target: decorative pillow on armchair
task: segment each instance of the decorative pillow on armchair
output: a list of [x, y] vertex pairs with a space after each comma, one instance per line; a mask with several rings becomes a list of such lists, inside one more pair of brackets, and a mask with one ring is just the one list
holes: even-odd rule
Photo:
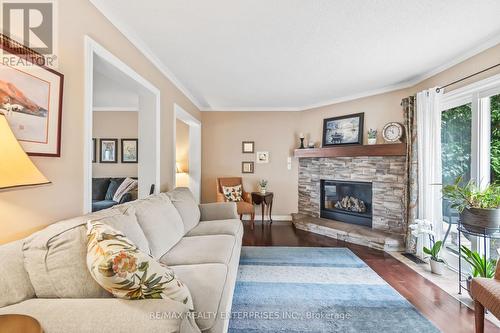
[[241, 184], [236, 186], [230, 187], [222, 186], [223, 192], [224, 195], [227, 201], [232, 202], [238, 202], [242, 201], [242, 188]]
[[118, 298], [127, 299], [163, 299], [168, 298], [183, 303], [193, 310], [192, 298], [188, 289], [182, 282], [177, 279], [171, 269], [155, 260], [141, 250], [120, 232], [105, 224], [95, 221], [89, 221], [87, 225], [87, 266], [92, 276], [98, 284]]

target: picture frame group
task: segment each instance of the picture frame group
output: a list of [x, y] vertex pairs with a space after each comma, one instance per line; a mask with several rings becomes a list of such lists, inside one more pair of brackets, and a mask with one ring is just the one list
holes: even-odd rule
[[241, 174], [251, 174], [255, 173], [255, 164], [268, 164], [270, 160], [270, 155], [269, 151], [255, 151], [255, 141], [242, 141], [242, 154], [256, 154], [255, 159], [256, 158], [255, 162], [246, 160], [242, 161], [241, 168]]
[[114, 138], [99, 138], [101, 139], [94, 138], [92, 148], [93, 146], [92, 162], [97, 164], [97, 154], [99, 154], [99, 163], [118, 163], [119, 142], [121, 143], [120, 147], [121, 149], [120, 151], [121, 163], [138, 163], [138, 138], [124, 138], [119, 140]]

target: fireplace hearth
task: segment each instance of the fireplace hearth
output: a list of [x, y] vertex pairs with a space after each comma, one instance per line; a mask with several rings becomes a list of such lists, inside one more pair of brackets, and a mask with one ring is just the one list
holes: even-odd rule
[[332, 180], [320, 180], [321, 203], [320, 208], [320, 215], [321, 217], [348, 223], [372, 227], [372, 183], [368, 182], [340, 181]]

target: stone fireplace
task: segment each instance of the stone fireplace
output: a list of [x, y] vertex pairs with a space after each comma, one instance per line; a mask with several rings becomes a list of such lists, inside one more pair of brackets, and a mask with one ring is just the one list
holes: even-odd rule
[[[405, 203], [406, 186], [405, 161], [405, 156], [361, 156], [359, 157], [301, 157], [299, 165], [299, 214], [311, 217], [321, 217], [343, 222], [359, 224], [364, 225], [373, 229], [403, 236], [406, 228], [405, 221], [406, 212]], [[366, 208], [366, 212], [355, 212], [347, 210], [341, 211], [334, 203], [346, 197], [354, 197], [363, 201]], [[336, 184], [335, 190], [330, 187], [323, 195], [321, 190], [322, 184]], [[356, 187], [350, 189], [345, 186], [350, 184], [365, 185], [364, 188]], [[325, 202], [325, 195], [336, 198]]]

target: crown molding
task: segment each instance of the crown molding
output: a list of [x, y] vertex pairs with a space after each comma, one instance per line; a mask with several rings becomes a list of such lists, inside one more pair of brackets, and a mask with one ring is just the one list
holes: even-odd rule
[[105, 5], [98, 0], [88, 0], [147, 58], [166, 78], [168, 78], [201, 112], [300, 112], [359, 99], [412, 87], [488, 49], [500, 43], [500, 33], [493, 34], [477, 46], [464, 53], [463, 53], [442, 65], [436, 67], [431, 70], [410, 79], [397, 84], [391, 85], [381, 88], [350, 95], [327, 100], [317, 103], [308, 105], [293, 107], [253, 107], [203, 106], [172, 72], [130, 28], [113, 14]]
[[199, 109], [201, 109], [201, 105], [199, 102], [174, 74], [152, 51], [140, 37], [115, 15], [103, 3], [98, 0], [89, 0], [104, 17], [121, 32], [124, 37], [130, 41], [159, 71], [195, 105]]

